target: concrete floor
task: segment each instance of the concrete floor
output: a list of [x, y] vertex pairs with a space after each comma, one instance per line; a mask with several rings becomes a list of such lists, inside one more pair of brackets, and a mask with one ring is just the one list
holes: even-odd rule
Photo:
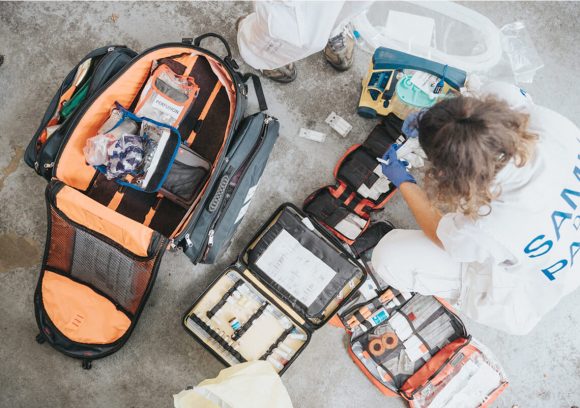
[[[235, 46], [234, 20], [251, 9], [251, 3], [5, 3], [0, 3], [0, 54], [6, 54], [5, 64], [0, 69], [0, 311], [0, 407], [166, 407], [172, 404], [171, 394], [217, 374], [222, 366], [180, 327], [180, 316], [210, 281], [231, 262], [256, 229], [281, 202], [289, 201], [299, 204], [315, 188], [332, 182], [332, 167], [347, 147], [364, 139], [375, 123], [355, 116], [354, 110], [358, 99], [359, 82], [368, 65], [368, 56], [357, 50], [355, 69], [338, 75], [317, 54], [299, 63], [299, 80], [285, 87], [263, 81], [271, 112], [281, 120], [281, 135], [248, 216], [244, 220], [229, 253], [215, 266], [194, 266], [181, 254], [166, 253], [154, 291], [130, 342], [118, 353], [96, 363], [91, 371], [82, 370], [79, 363], [33, 341], [37, 332], [32, 303], [45, 236], [46, 218], [43, 191], [46, 183], [21, 161], [23, 152], [57, 86], [70, 68], [89, 50], [110, 43], [125, 44], [139, 50], [161, 43], [212, 31], [223, 34]], [[511, 385], [495, 405], [499, 407], [569, 407], [580, 404], [580, 298], [575, 294], [566, 299], [526, 337], [514, 337], [467, 322], [470, 331], [495, 352], [511, 379]], [[565, 3], [467, 3], [490, 18], [499, 26], [517, 19], [524, 20], [546, 65], [528, 88], [537, 102], [559, 111], [579, 124], [580, 100], [577, 81], [580, 5]], [[327, 326], [316, 333], [310, 346], [283, 377], [296, 407], [403, 407], [401, 400], [383, 397], [352, 363], [346, 353], [341, 331]], [[402, 227], [415, 226], [407, 209], [397, 196], [381, 215]], [[355, 126], [346, 140], [330, 132], [323, 119], [334, 110]], [[295, 137], [302, 126], [330, 133], [324, 145]]]

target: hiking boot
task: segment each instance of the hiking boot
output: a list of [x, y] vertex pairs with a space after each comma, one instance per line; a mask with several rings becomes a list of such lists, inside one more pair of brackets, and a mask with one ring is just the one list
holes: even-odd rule
[[289, 64], [284, 66], [276, 69], [270, 70], [260, 70], [263, 75], [268, 78], [274, 81], [281, 83], [289, 83], [295, 80], [297, 76], [297, 72], [296, 67], [294, 63]]
[[332, 67], [339, 71], [346, 71], [352, 66], [354, 57], [354, 49], [355, 43], [353, 35], [346, 26], [341, 33], [329, 39], [329, 40], [324, 50], [324, 55], [326, 59]]

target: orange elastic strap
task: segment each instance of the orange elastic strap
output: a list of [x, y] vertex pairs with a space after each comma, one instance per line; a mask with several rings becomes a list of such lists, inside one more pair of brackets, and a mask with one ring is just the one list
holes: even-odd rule
[[155, 205], [151, 207], [151, 208], [146, 215], [144, 220], [142, 224], [146, 226], [149, 226], [163, 197], [164, 196], [159, 193], [157, 195], [157, 199]]
[[125, 193], [120, 190], [115, 193], [115, 194], [107, 206], [109, 208], [113, 210], [116, 210], [120, 204], [124, 194]]
[[330, 189], [331, 195], [335, 198], [339, 198], [343, 193], [346, 189], [346, 185], [342, 183], [340, 183], [338, 187], [339, 188], [333, 189], [335, 190]]
[[344, 205], [347, 206], [352, 202], [355, 197], [355, 193], [353, 193], [355, 192], [351, 193], [344, 202]]
[[[198, 119], [199, 120], [204, 120], [206, 116], [218, 93], [222, 86], [221, 82], [218, 81], [215, 86], [202, 111]], [[196, 136], [196, 132], [192, 131], [189, 136], [187, 140], [187, 146], [191, 146]]]
[[363, 216], [367, 215], [365, 211], [364, 210], [368, 203], [363, 200], [354, 208], [354, 212], [359, 215], [362, 216]]
[[[121, 186], [117, 192], [115, 194], [107, 206], [109, 208], [113, 210], [116, 210], [120, 204], [124, 196], [125, 190], [125, 186]], [[129, 175], [126, 177], [126, 181], [129, 182], [133, 179], [133, 176]]]
[[184, 70], [183, 76], [189, 76], [198, 58], [198, 55], [191, 55], [183, 62], [186, 67], [185, 72]]

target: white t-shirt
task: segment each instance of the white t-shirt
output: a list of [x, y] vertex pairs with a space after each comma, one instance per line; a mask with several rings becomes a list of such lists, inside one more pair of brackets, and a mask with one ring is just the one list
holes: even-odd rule
[[[527, 111], [530, 116], [530, 130], [540, 136], [534, 155], [522, 169], [510, 162], [498, 175], [496, 181], [501, 187], [501, 195], [491, 203], [491, 213], [474, 221], [459, 213], [445, 214], [436, 231], [446, 251], [456, 260], [462, 263], [462, 291], [458, 306], [466, 315], [479, 322], [515, 334], [526, 334], [536, 325], [543, 315], [556, 306], [560, 299], [580, 286], [580, 131], [571, 121], [552, 111], [532, 104], [527, 98], [515, 98], [514, 87], [494, 87], [494, 92], [517, 108]], [[504, 97], [506, 88], [509, 96]]]

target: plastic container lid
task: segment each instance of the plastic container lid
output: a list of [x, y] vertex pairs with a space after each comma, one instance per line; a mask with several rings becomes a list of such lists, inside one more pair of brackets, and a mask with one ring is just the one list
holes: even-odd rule
[[406, 75], [399, 80], [396, 86], [396, 92], [399, 99], [407, 104], [420, 109], [433, 106], [439, 98], [438, 96], [432, 97], [411, 82], [412, 75]]

